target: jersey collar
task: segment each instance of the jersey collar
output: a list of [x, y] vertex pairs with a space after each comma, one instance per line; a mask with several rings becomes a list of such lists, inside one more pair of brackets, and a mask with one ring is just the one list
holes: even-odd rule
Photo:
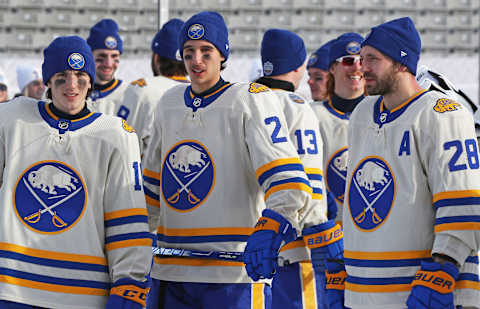
[[350, 113], [346, 113], [342, 112], [334, 107], [331, 99], [327, 101], [322, 102], [327, 110], [333, 115], [341, 119], [349, 120]]
[[405, 112], [407, 108], [415, 102], [427, 92], [427, 90], [423, 89], [417, 93], [395, 108], [390, 111], [384, 108], [384, 103], [383, 96], [379, 97], [376, 102], [374, 106], [374, 111], [373, 116], [375, 124], [376, 122], [381, 128], [385, 124], [393, 121], [399, 117]]
[[198, 95], [194, 94], [190, 86], [187, 87], [184, 93], [184, 97], [185, 105], [191, 108], [195, 112], [200, 108], [204, 108], [210, 104], [214, 101], [225, 92], [225, 91], [234, 84], [228, 82], [224, 82], [220, 87], [212, 92], [206, 92], [209, 94], [200, 94]]
[[38, 106], [40, 114], [44, 121], [46, 121], [49, 126], [58, 130], [61, 135], [67, 131], [74, 131], [83, 127], [91, 123], [97, 119], [102, 114], [90, 112], [83, 117], [73, 120], [61, 118], [54, 114], [50, 106], [49, 105], [53, 103], [47, 103], [43, 101], [39, 101]]
[[92, 101], [96, 101], [98, 99], [104, 98], [114, 91], [121, 85], [123, 81], [121, 80], [115, 79], [105, 85], [101, 85], [95, 84], [91, 96]]

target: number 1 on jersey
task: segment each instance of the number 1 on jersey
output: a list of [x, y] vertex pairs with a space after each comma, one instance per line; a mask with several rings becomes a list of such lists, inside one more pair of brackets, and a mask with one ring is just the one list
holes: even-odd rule
[[133, 166], [134, 172], [135, 183], [134, 187], [135, 191], [141, 191], [142, 187], [140, 184], [140, 177], [142, 177], [142, 170], [141, 172], [142, 167], [141, 163], [137, 162], [133, 162]]

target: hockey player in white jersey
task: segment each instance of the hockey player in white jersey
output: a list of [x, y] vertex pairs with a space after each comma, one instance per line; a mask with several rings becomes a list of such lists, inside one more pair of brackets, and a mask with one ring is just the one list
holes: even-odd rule
[[[279, 99], [279, 105], [284, 113], [290, 137], [303, 164], [313, 190], [312, 201], [312, 207], [322, 210], [311, 214], [321, 216], [316, 218], [311, 218], [312, 222], [322, 223], [327, 221], [326, 210], [326, 198], [324, 198], [323, 163], [323, 143], [318, 128], [318, 120], [310, 106], [303, 97], [295, 93], [305, 73], [306, 65], [306, 50], [303, 40], [296, 34], [287, 30], [277, 29], [271, 29], [266, 31], [263, 37], [261, 47], [261, 55], [263, 66], [263, 76], [256, 81], [272, 89]], [[326, 302], [323, 285], [325, 284], [324, 267], [320, 273], [314, 272], [308, 249], [302, 237], [287, 244], [280, 250], [280, 258], [284, 263], [277, 270], [272, 282], [272, 308], [288, 308], [292, 309], [315, 308], [326, 308]]]
[[307, 70], [309, 78], [308, 80], [308, 84], [310, 88], [312, 99], [314, 101], [320, 102], [328, 99], [327, 85], [329, 66], [329, 50], [332, 40], [324, 44], [313, 53], [308, 60], [307, 65]]
[[145, 298], [149, 284], [148, 276], [151, 260], [151, 239], [148, 230], [148, 217], [142, 187], [139, 152], [135, 132], [120, 118], [89, 112], [85, 102], [95, 80], [95, 65], [91, 49], [83, 39], [77, 36], [57, 37], [44, 51], [42, 70], [43, 80], [48, 88], [46, 102], [20, 97], [0, 106], [0, 199], [3, 207], [0, 222], [0, 308], [78, 308], [139, 309], [145, 306]]
[[135, 130], [141, 142], [141, 153], [143, 154], [148, 143], [153, 119], [153, 110], [163, 94], [170, 88], [181, 83], [188, 83], [185, 67], [181, 58], [178, 46], [178, 34], [184, 22], [179, 19], [172, 19], [163, 25], [152, 40], [152, 55], [151, 64], [154, 77], [147, 78], [141, 78], [133, 82], [126, 88], [121, 106], [126, 112], [122, 114], [127, 121]]
[[[115, 78], [115, 74], [118, 68], [123, 50], [123, 42], [118, 32], [119, 30], [117, 23], [114, 20], [106, 18], [101, 20], [93, 26], [90, 30], [87, 42], [91, 48], [93, 53], [96, 65], [96, 74], [97, 78], [90, 97], [93, 102], [89, 107], [95, 111], [116, 115], [126, 120], [126, 115], [127, 111], [120, 106], [122, 101], [124, 92], [128, 84], [121, 80]], [[103, 102], [109, 102], [108, 104]]]
[[220, 72], [229, 54], [228, 31], [222, 16], [215, 12], [202, 12], [191, 17], [182, 28], [179, 37], [179, 44], [186, 68], [191, 80], [191, 86], [177, 86], [169, 90], [162, 98], [156, 108], [153, 135], [144, 162], [145, 192], [148, 204], [150, 224], [157, 224], [158, 246], [211, 251], [244, 251], [244, 263], [191, 258], [156, 257], [152, 272], [154, 283], [163, 280], [166, 285], [165, 308], [208, 308], [220, 306], [224, 308], [270, 308], [271, 296], [270, 286], [259, 278], [271, 278], [275, 271], [278, 251], [282, 242], [294, 239], [293, 230], [299, 231], [312, 224], [306, 221], [309, 214], [317, 210], [311, 207], [312, 189], [294, 147], [290, 141], [288, 129], [276, 95], [267, 87], [257, 84], [230, 84], [221, 78]]
[[422, 89], [415, 78], [421, 47], [420, 37], [411, 19], [405, 16], [374, 27], [362, 44], [361, 54], [363, 61], [362, 67], [367, 91], [370, 95], [380, 95], [373, 101], [364, 101], [359, 104], [350, 118], [348, 138], [350, 142], [344, 216], [345, 250], [344, 254], [347, 275], [345, 287], [345, 306], [359, 308], [451, 308], [455, 306], [475, 306], [479, 305], [478, 259], [480, 220], [480, 177], [478, 147], [471, 113], [462, 105], [440, 92]]

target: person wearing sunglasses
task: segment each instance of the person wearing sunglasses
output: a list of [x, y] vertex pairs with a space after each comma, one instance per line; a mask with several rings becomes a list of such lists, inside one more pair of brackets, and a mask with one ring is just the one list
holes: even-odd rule
[[311, 91], [312, 101], [324, 101], [328, 99], [327, 85], [329, 64], [329, 50], [333, 40], [324, 44], [311, 55], [307, 63], [307, 70], [309, 78], [308, 83]]
[[362, 70], [367, 91], [374, 100], [360, 102], [350, 119], [348, 133], [349, 147], [347, 180], [343, 220], [346, 270], [345, 306], [376, 309], [385, 308], [457, 308], [478, 307], [480, 296], [478, 273], [478, 252], [480, 245], [480, 159], [472, 114], [466, 107], [441, 91], [422, 89], [415, 77], [421, 50], [421, 38], [411, 18], [403, 17], [373, 27], [361, 46]]
[[18, 86], [21, 92], [18, 96], [22, 96], [29, 97], [39, 100], [43, 98], [45, 93], [45, 87], [42, 81], [41, 74], [39, 70], [31, 66], [22, 64], [17, 66], [16, 69]]

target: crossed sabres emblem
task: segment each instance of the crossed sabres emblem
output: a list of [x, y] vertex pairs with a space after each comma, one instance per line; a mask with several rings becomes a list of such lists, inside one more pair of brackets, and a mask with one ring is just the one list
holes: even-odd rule
[[[328, 166], [331, 170], [335, 174], [340, 178], [341, 182], [341, 187], [345, 188], [347, 170], [348, 154], [348, 149], [344, 148], [336, 152], [331, 158]], [[344, 197], [344, 193], [335, 197], [343, 203]], [[331, 183], [327, 183], [332, 190], [335, 184], [332, 180]], [[344, 192], [344, 189], [339, 191]], [[329, 179], [327, 176], [327, 182]]]
[[[164, 164], [172, 177], [175, 181], [176, 188], [175, 192], [165, 197], [169, 204], [172, 206], [179, 202], [182, 192], [184, 192], [188, 195], [186, 199], [192, 207], [200, 203], [205, 198], [199, 195], [206, 195], [204, 194], [196, 194], [192, 188], [193, 184], [207, 171], [209, 167], [213, 165], [208, 156], [199, 144], [183, 143], [173, 152], [169, 154]], [[182, 178], [187, 178], [193, 177], [187, 181], [182, 181], [179, 176], [175, 172], [175, 170], [184, 176]], [[197, 169], [197, 171], [192, 171], [192, 169]]]
[[[66, 169], [65, 166], [45, 164], [36, 170], [29, 169], [27, 176], [22, 175], [21, 180], [24, 185], [41, 207], [37, 210], [23, 217], [23, 220], [33, 225], [39, 222], [43, 214], [48, 213], [51, 217], [52, 224], [57, 228], [61, 229], [67, 226], [68, 224], [57, 212], [56, 208], [60, 206], [69, 206], [67, 202], [77, 195], [83, 189], [83, 185], [80, 184], [80, 180], [73, 176], [71, 172]], [[62, 198], [51, 205], [47, 205], [35, 190], [35, 189], [39, 190], [48, 195], [48, 199], [51, 199]], [[58, 189], [63, 189], [69, 194], [59, 194]]]
[[[392, 175], [387, 168], [378, 162], [368, 160], [360, 169], [356, 170], [352, 178], [356, 190], [366, 205], [360, 213], [353, 218], [358, 225], [363, 222], [367, 216], [367, 212], [370, 212], [372, 222], [376, 225], [380, 224], [384, 219], [379, 216], [374, 206], [375, 204], [390, 186], [393, 181]], [[376, 196], [370, 203], [366, 195], [371, 196]], [[378, 185], [380, 185], [382, 189], [377, 189]], [[364, 191], [361, 191], [363, 187]]]
[[79, 70], [83, 68], [85, 64], [84, 57], [79, 53], [73, 53], [69, 55], [68, 59], [68, 63], [71, 68], [77, 70]]

